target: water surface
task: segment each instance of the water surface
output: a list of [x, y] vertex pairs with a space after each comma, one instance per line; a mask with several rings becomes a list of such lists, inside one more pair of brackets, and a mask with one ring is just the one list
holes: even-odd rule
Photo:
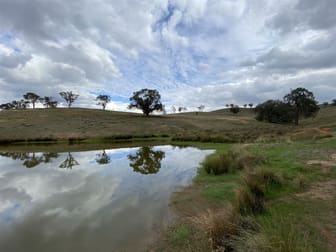
[[171, 220], [172, 214], [168, 206], [170, 197], [173, 192], [191, 183], [192, 179], [196, 174], [198, 165], [210, 151], [204, 151], [189, 147], [181, 148], [169, 146], [128, 148], [93, 151], [57, 153], [41, 152], [30, 153], [8, 152], [0, 152], [0, 251], [30, 252], [51, 251], [142, 251]]

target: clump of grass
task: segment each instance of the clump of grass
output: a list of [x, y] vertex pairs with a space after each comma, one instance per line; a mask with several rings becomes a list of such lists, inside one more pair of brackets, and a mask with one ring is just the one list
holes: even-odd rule
[[238, 235], [240, 230], [240, 216], [234, 210], [231, 206], [227, 206], [216, 210], [208, 210], [204, 212], [198, 216], [193, 218], [193, 222], [198, 226], [205, 230], [209, 239], [211, 243], [211, 248], [215, 251], [232, 251], [232, 239]]
[[217, 175], [227, 173], [230, 171], [231, 165], [231, 158], [226, 154], [216, 154], [208, 157], [203, 164], [203, 167], [208, 174], [214, 173], [212, 174]]
[[258, 164], [265, 162], [265, 158], [260, 155], [253, 154], [249, 152], [244, 148], [240, 147], [237, 147], [232, 149], [226, 153], [217, 153], [208, 157], [203, 164], [203, 167], [208, 174], [212, 174], [216, 175], [223, 174], [231, 172], [236, 172], [237, 170], [252, 169]]
[[259, 225], [259, 230], [256, 232], [249, 230], [241, 231], [240, 236], [233, 240], [232, 245], [236, 251], [240, 252], [251, 251], [256, 251], [265, 252], [272, 251], [276, 252], [295, 251], [300, 251], [304, 252], [317, 251], [309, 242], [309, 236], [308, 232], [302, 232], [302, 229], [291, 222], [291, 220], [286, 219], [283, 217], [278, 217], [276, 222], [269, 220]]
[[253, 171], [246, 172], [242, 177], [244, 185], [236, 194], [236, 203], [235, 207], [238, 212], [243, 215], [254, 214], [258, 214], [264, 212], [264, 205], [266, 190], [273, 186], [282, 184], [282, 179], [272, 171], [264, 168], [260, 168]]
[[305, 179], [304, 175], [300, 174], [299, 174], [294, 178], [293, 183], [294, 188], [298, 191], [304, 191], [302, 190], [306, 189], [307, 185], [306, 179]]
[[259, 154], [255, 154], [248, 151], [247, 149], [240, 146], [237, 146], [229, 150], [228, 154], [231, 158], [232, 162], [232, 166], [234, 170], [237, 170], [252, 169], [257, 165], [264, 163], [266, 163], [266, 161], [265, 157]]

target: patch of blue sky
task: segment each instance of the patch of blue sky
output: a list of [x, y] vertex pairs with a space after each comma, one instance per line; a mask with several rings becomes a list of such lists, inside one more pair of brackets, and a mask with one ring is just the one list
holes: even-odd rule
[[6, 47], [10, 48], [16, 52], [16, 53], [20, 53], [23, 51], [12, 43], [16, 40], [16, 37], [12, 34], [8, 32], [3, 32], [5, 33], [0, 33], [0, 43], [5, 45]]
[[199, 19], [191, 22], [185, 23], [187, 22], [181, 22], [176, 25], [176, 31], [177, 31], [179, 35], [184, 36], [191, 38], [196, 37], [202, 37], [206, 39], [212, 39], [210, 38], [216, 37], [223, 36], [227, 34], [227, 28], [222, 26], [217, 26], [212, 23], [206, 22], [206, 19]]
[[16, 217], [15, 218], [16, 211], [18, 211], [21, 205], [20, 203], [15, 203], [17, 204], [14, 204], [10, 207], [6, 209], [3, 213], [0, 214], [0, 219], [5, 223], [11, 223], [15, 221]]
[[164, 24], [167, 24], [173, 15], [175, 10], [175, 6], [173, 5], [169, 2], [167, 8], [167, 10], [165, 11], [160, 19], [152, 25], [152, 29], [154, 32], [161, 31]]

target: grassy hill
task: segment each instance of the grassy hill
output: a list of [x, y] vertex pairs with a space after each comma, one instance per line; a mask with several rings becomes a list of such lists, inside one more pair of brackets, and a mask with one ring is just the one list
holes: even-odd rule
[[[191, 139], [196, 137], [211, 138], [222, 137], [223, 139], [244, 140], [254, 139], [262, 135], [275, 133], [280, 135], [298, 129], [292, 125], [280, 125], [258, 122], [254, 118], [254, 113], [249, 109], [244, 109], [239, 113], [235, 115], [231, 113], [226, 109], [210, 112], [197, 113], [193, 112], [169, 115], [152, 116], [146, 117], [140, 114], [90, 109], [73, 108], [69, 109], [65, 108], [59, 108], [55, 109], [33, 109], [22, 110], [0, 111], [0, 141], [39, 140], [77, 139], [94, 138], [121, 138], [157, 136], [165, 136], [176, 137], [182, 139]], [[303, 120], [299, 128], [306, 127], [320, 127], [336, 129], [336, 107], [322, 108], [317, 118]]]

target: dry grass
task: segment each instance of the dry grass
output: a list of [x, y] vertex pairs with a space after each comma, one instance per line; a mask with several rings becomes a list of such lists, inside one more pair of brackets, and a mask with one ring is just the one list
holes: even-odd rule
[[222, 208], [214, 210], [208, 210], [200, 214], [192, 219], [193, 223], [204, 230], [207, 234], [211, 243], [211, 247], [213, 251], [232, 251], [232, 239], [237, 236], [238, 236], [240, 228], [240, 216], [236, 213], [232, 207], [227, 206]]
[[197, 115], [194, 113], [188, 113], [172, 115], [151, 116], [147, 117], [140, 114], [120, 112], [73, 108], [69, 109], [61, 108], [55, 109], [47, 109], [0, 111], [0, 140], [3, 141], [38, 139], [42, 140], [59, 139], [67, 139], [113, 137], [118, 137], [122, 138], [136, 136], [180, 136], [181, 140], [185, 137], [194, 136], [205, 141], [236, 141], [254, 139], [262, 134], [274, 132], [274, 130], [287, 131], [292, 127], [277, 125], [272, 125], [255, 121], [251, 113], [234, 115], [225, 113], [200, 113]]

